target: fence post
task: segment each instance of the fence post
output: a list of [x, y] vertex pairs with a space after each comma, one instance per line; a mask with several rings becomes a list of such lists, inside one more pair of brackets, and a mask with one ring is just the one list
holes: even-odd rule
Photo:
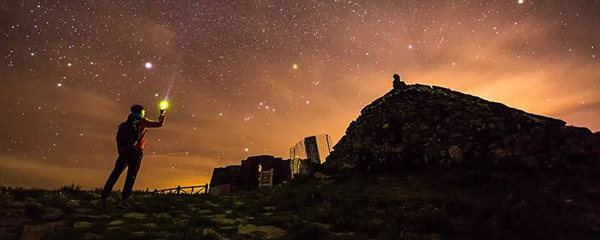
[[206, 183], [204, 187], [204, 192], [207, 193], [208, 193], [208, 186], [209, 188], [208, 183]]

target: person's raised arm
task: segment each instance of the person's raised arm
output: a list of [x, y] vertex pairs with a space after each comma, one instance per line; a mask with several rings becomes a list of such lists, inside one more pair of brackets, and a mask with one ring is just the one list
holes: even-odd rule
[[161, 111], [161, 115], [159, 117], [158, 121], [150, 120], [146, 118], [143, 118], [141, 122], [142, 126], [144, 126], [148, 128], [155, 128], [162, 127], [165, 123], [165, 112], [163, 111]]

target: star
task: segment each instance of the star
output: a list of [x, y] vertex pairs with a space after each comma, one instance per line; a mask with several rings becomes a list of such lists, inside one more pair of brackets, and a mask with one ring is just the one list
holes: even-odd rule
[[[84, 4], [65, 5], [56, 1], [15, 1], [29, 4], [9, 4], [0, 8], [18, 17], [1, 20], [0, 72], [5, 108], [14, 115], [0, 123], [0, 159], [28, 154], [23, 161], [40, 158], [44, 149], [29, 149], [53, 141], [61, 141], [56, 145], [96, 152], [85, 163], [97, 168], [100, 162], [110, 165], [104, 156], [114, 156], [114, 127], [124, 120], [133, 104], [146, 105], [148, 118], [155, 121], [159, 111], [155, 104], [168, 97], [177, 108], [169, 111], [165, 127], [148, 130], [148, 150], [162, 153], [184, 149], [219, 153], [220, 161], [210, 162], [193, 171], [203, 173], [224, 163], [239, 164], [239, 160], [249, 153], [249, 145], [269, 155], [286, 156], [292, 143], [315, 132], [327, 133], [338, 140], [363, 107], [390, 91], [393, 73], [397, 72], [417, 83], [440, 86], [475, 94], [485, 99], [495, 99], [513, 107], [550, 115], [595, 131], [600, 130], [600, 91], [600, 80], [597, 75], [600, 64], [600, 42], [597, 31], [600, 23], [592, 10], [600, 7], [598, 1], [537, 1], [519, 0], [497, 1], [453, 1], [452, 5], [439, 1], [281, 1], [236, 1], [234, 5], [210, 1], [200, 5], [187, 1], [163, 1], [147, 0], [143, 9], [132, 1], [122, 4], [111, 1], [88, 1]], [[68, 166], [70, 160], [79, 157], [78, 153], [57, 147], [47, 157], [49, 163]], [[160, 176], [154, 179], [136, 184], [135, 188], [152, 188], [179, 180]], [[49, 184], [34, 176], [31, 187], [53, 187], [72, 183], [69, 177]], [[30, 135], [22, 125], [25, 120], [36, 126], [47, 126], [49, 130]], [[89, 182], [105, 182], [105, 173]], [[11, 172], [7, 179], [26, 178]], [[93, 124], [79, 124], [87, 119], [95, 119]], [[95, 135], [98, 126], [108, 129]], [[23, 96], [23, 92], [42, 96], [37, 97]], [[579, 111], [585, 108], [596, 108], [591, 112]], [[61, 169], [60, 177], [71, 175]], [[243, 11], [255, 7], [261, 11]], [[461, 14], [437, 14], [454, 11]]]

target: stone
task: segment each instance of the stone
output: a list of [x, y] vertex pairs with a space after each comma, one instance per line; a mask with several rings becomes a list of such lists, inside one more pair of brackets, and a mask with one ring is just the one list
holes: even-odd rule
[[315, 178], [318, 179], [327, 179], [331, 177], [331, 176], [326, 175], [320, 172], [316, 172], [314, 175]]
[[142, 220], [146, 218], [146, 214], [133, 212], [131, 212], [123, 215], [123, 218], [132, 219]]
[[78, 200], [69, 200], [66, 204], [67, 207], [74, 207], [72, 208], [80, 207], [81, 205], [80, 201]]
[[63, 215], [63, 211], [61, 209], [57, 208], [45, 208], [44, 210], [43, 208], [44, 214], [42, 215], [42, 219], [45, 221], [53, 221], [58, 219]]
[[501, 148], [497, 148], [492, 150], [492, 154], [495, 160], [496, 159], [504, 159], [510, 157], [512, 154], [509, 150]]
[[452, 161], [458, 163], [462, 162], [463, 160], [463, 152], [461, 148], [457, 146], [451, 146], [448, 150], [449, 155]]
[[271, 212], [276, 210], [276, 207], [274, 206], [266, 206], [268, 207], [264, 207], [262, 208], [266, 211], [270, 211]]
[[202, 215], [206, 215], [214, 213], [213, 212], [212, 210], [208, 209], [203, 209], [202, 210], [198, 210], [195, 212]]
[[38, 225], [25, 225], [22, 232], [21, 236], [21, 240], [37, 240], [42, 239], [42, 237], [49, 233], [56, 231], [57, 228], [66, 226], [68, 222], [64, 221], [55, 221], [57, 222], [52, 222], [44, 224]]
[[443, 150], [440, 150], [440, 156], [444, 157], [447, 156], [447, 151]]
[[284, 230], [273, 226], [257, 226], [250, 224], [246, 225], [243, 225], [238, 227], [238, 234], [243, 235], [249, 235], [260, 238], [261, 239], [276, 239], [281, 238], [287, 235], [287, 231]]
[[449, 135], [451, 136], [449, 137], [454, 138], [461, 138], [464, 136], [460, 133], [453, 133]]
[[108, 223], [108, 226], [119, 226], [124, 224], [124, 221], [122, 220], [114, 220], [116, 221], [112, 221]]
[[206, 201], [206, 205], [207, 204], [210, 206], [217, 208], [221, 207], [218, 203], [214, 203], [210, 201]]
[[185, 213], [181, 210], [171, 210], [167, 213], [171, 216], [173, 216], [177, 217], [182, 215]]
[[343, 237], [351, 237], [355, 235], [355, 232], [344, 232], [338, 233], [334, 232], [333, 235]]
[[330, 225], [322, 223], [316, 222], [309, 222], [308, 224], [324, 229], [330, 229], [331, 227]]
[[14, 205], [10, 206], [12, 207], [0, 208], [0, 227], [7, 227], [22, 226], [26, 223], [27, 219], [26, 212], [24, 209], [20, 208], [13, 208]]
[[167, 213], [154, 213], [153, 216], [155, 219], [159, 219], [164, 220], [172, 219], [171, 215], [170, 215]]
[[131, 236], [134, 237], [141, 238], [145, 236], [146, 234], [146, 232], [144, 231], [135, 231], [137, 232], [132, 232]]
[[109, 227], [105, 230], [108, 231], [115, 231], [120, 230], [123, 228], [120, 226], [113, 226]]
[[101, 239], [102, 237], [101, 235], [92, 233], [86, 233], [85, 232], [83, 240], [84, 239], [85, 240], [90, 240]]
[[189, 224], [190, 220], [188, 219], [174, 219], [174, 224], [177, 226], [187, 226]]
[[369, 219], [366, 223], [366, 225], [370, 227], [371, 228], [373, 228], [381, 225], [384, 224], [384, 221], [380, 219]]
[[89, 208], [83, 208], [79, 207], [81, 208], [77, 208], [76, 207], [75, 212], [82, 214], [88, 214], [92, 212], [93, 210]]
[[227, 240], [230, 238], [226, 238], [224, 237], [219, 233], [211, 229], [202, 229], [203, 237], [207, 237], [207, 239], [214, 239], [223, 240]]
[[110, 215], [92, 215], [80, 214], [77, 214], [73, 215], [73, 217], [81, 219], [92, 220], [109, 219], [110, 219]]
[[155, 232], [154, 235], [157, 239], [167, 239], [169, 236], [169, 232], [165, 231], [160, 231], [162, 232]]
[[79, 229], [86, 229], [91, 227], [92, 225], [92, 223], [90, 222], [75, 222], [74, 224], [74, 228]]
[[226, 218], [217, 217], [215, 218], [210, 219], [214, 222], [221, 224], [228, 225], [232, 225], [236, 223], [236, 221], [235, 220]]
[[149, 229], [157, 229], [159, 228], [158, 224], [154, 223], [147, 223], [142, 226]]

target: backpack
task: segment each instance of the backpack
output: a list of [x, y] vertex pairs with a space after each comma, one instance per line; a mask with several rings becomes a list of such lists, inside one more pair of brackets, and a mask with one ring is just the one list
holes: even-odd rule
[[121, 123], [118, 127], [117, 136], [116, 135], [117, 147], [120, 154], [124, 150], [129, 150], [133, 149], [140, 139], [139, 124], [135, 123], [139, 121], [134, 121], [129, 119], [126, 121]]

